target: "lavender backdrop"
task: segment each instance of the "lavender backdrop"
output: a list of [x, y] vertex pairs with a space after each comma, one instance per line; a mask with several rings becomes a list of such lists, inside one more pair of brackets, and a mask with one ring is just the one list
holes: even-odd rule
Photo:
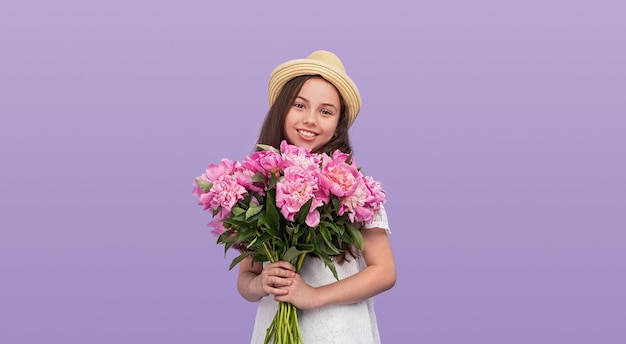
[[365, 105], [351, 133], [358, 161], [386, 187], [399, 278], [395, 288], [375, 298], [384, 343], [626, 343], [626, 234], [626, 70], [626, 8], [621, 1], [454, 1], [365, 3], [358, 1], [301, 3], [292, 1], [235, 2], [116, 0], [94, 2], [62, 0], [56, 1], [4, 1], [0, 6], [0, 343], [247, 343], [256, 305], [242, 301], [235, 289], [236, 273], [227, 270], [232, 254], [225, 256], [205, 226], [209, 219], [191, 195], [191, 181], [210, 163], [225, 157], [240, 159], [250, 152], [267, 107], [266, 86], [271, 69], [279, 63], [323, 48], [337, 52], [361, 90]]

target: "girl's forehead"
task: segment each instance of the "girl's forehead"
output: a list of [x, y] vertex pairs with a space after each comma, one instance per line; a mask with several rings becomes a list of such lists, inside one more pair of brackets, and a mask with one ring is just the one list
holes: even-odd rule
[[316, 77], [308, 80], [304, 83], [298, 95], [305, 98], [310, 101], [315, 101], [334, 102], [339, 103], [340, 95], [336, 88], [330, 83], [324, 79], [320, 77]]

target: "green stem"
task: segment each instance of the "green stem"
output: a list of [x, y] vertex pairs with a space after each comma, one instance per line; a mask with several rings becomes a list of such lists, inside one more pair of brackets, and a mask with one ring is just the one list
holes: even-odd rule
[[296, 307], [289, 303], [285, 302], [279, 302], [277, 311], [273, 320], [267, 330], [266, 337], [264, 343], [266, 344], [273, 339], [273, 344], [301, 344], [303, 343], [301, 334], [298, 323], [297, 311]]
[[[289, 303], [285, 302], [279, 302], [277, 311], [272, 322], [268, 328], [266, 333], [266, 337], [264, 343], [269, 343], [269, 341], [273, 339], [273, 344], [303, 344], [302, 338], [298, 322], [297, 310], [296, 307]], [[277, 252], [273, 256], [266, 242], [263, 247], [271, 263], [276, 262], [279, 260]], [[303, 253], [298, 256], [296, 263], [296, 272], [300, 272], [300, 271], [307, 253]], [[305, 243], [310, 243], [311, 239], [311, 232], [308, 232]]]
[[[302, 265], [307, 253], [303, 253], [299, 255], [296, 265], [296, 271], [297, 273], [300, 272]], [[311, 240], [311, 235], [310, 230], [307, 234], [307, 237], [305, 241], [306, 244], [309, 244]]]
[[263, 245], [263, 247], [265, 251], [266, 255], [267, 255], [270, 262], [271, 263], [277, 262], [279, 260], [273, 256], [275, 255], [272, 255], [268, 247], [267, 248], [267, 243], [266, 241]]

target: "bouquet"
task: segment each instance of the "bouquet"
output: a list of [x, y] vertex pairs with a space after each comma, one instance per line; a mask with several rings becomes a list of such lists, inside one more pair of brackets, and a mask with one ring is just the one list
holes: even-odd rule
[[[298, 273], [307, 254], [318, 256], [338, 279], [332, 257], [343, 253], [350, 244], [363, 250], [363, 241], [360, 231], [362, 225], [371, 222], [385, 200], [385, 193], [378, 181], [362, 174], [350, 155], [337, 150], [330, 154], [316, 154], [305, 148], [291, 145], [283, 140], [279, 150], [266, 145], [256, 145], [260, 148], [241, 162], [223, 159], [217, 164], [209, 164], [203, 174], [194, 180], [193, 196], [199, 196], [199, 204], [212, 213], [213, 219], [208, 225], [213, 228], [212, 233], [218, 236], [217, 243], [225, 245], [225, 252], [231, 248], [237, 248], [240, 254], [232, 260], [229, 270], [250, 255], [254, 262], [276, 262], [281, 260], [292, 263]], [[302, 343], [295, 306], [285, 302], [279, 302], [277, 313], [267, 331], [265, 343], [273, 339], [274, 343]]]

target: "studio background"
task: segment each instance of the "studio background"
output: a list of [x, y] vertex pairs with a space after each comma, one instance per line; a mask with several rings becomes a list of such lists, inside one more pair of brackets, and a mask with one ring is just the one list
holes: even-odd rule
[[350, 132], [357, 162], [388, 191], [388, 210], [398, 274], [397, 286], [374, 299], [383, 343], [624, 343], [626, 311], [626, 158], [626, 69], [626, 8], [620, 1], [453, 1], [368, 3], [356, 1], [262, 1], [236, 2], [116, 0], [95, 2], [62, 0], [2, 2], [0, 12], [0, 343], [248, 343], [257, 305], [244, 301], [236, 291], [236, 271], [227, 271], [233, 254], [225, 255], [206, 226], [210, 219], [191, 194], [192, 180], [220, 158], [241, 159], [251, 152], [268, 105], [267, 82], [274, 66], [323, 48], [338, 53], [363, 96], [363, 108]]

